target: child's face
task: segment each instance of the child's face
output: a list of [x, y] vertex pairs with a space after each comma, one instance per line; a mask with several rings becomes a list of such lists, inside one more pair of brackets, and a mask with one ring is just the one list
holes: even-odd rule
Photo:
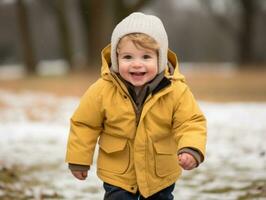
[[122, 39], [119, 44], [118, 55], [118, 67], [120, 75], [127, 81], [131, 83], [133, 85], [140, 88], [153, 79], [157, 75], [158, 71], [158, 59], [157, 52], [153, 50], [145, 49], [140, 47], [136, 47], [132, 41], [128, 39]]

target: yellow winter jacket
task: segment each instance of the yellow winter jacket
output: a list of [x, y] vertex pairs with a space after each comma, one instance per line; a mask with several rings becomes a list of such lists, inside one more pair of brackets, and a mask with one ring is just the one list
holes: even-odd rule
[[66, 162], [74, 164], [87, 165], [92, 165], [93, 161], [93, 156], [97, 142], [99, 146], [97, 161], [97, 175], [103, 181], [117, 186], [134, 193], [138, 190], [145, 198], [176, 182], [181, 173], [181, 168], [178, 163], [177, 153], [180, 149], [188, 147], [197, 150], [204, 158], [205, 153], [206, 135], [206, 121], [187, 85], [184, 82], [184, 77], [179, 73], [177, 59], [174, 53], [169, 50], [168, 55], [168, 60], [175, 68], [174, 72], [171, 74], [167, 68], [164, 75], [170, 80], [170, 84], [157, 92], [149, 94], [145, 101], [140, 118], [138, 123], [136, 123], [136, 116], [131, 98], [125, 85], [115, 74], [111, 73], [109, 69], [110, 63], [110, 46], [107, 46], [102, 52], [102, 63], [101, 78], [92, 85], [91, 85], [82, 98], [80, 104], [71, 119], [71, 125], [67, 149]]

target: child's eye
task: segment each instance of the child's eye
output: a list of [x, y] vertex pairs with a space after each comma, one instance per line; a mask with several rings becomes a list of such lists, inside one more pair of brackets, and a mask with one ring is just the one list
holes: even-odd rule
[[143, 57], [144, 59], [148, 59], [152, 57], [149, 55], [144, 55]]
[[131, 59], [133, 57], [129, 55], [125, 55], [124, 57], [123, 55], [123, 59]]

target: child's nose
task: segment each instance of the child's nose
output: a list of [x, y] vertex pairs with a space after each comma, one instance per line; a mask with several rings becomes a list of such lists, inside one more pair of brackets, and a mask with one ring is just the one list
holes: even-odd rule
[[133, 67], [138, 68], [143, 66], [143, 64], [142, 60], [138, 59], [134, 59], [136, 60], [133, 60], [132, 65]]

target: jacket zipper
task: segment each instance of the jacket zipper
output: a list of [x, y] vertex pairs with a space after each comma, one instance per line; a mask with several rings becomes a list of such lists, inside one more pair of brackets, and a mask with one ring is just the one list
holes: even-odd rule
[[[135, 123], [137, 124], [135, 124], [137, 128], [140, 118], [141, 114], [140, 110], [141, 112], [142, 109], [139, 110], [137, 106], [132, 98], [127, 92], [127, 91], [124, 90], [116, 76], [111, 73], [111, 74], [114, 79], [118, 84], [124, 93], [130, 100], [132, 104], [136, 117], [136, 121]], [[143, 104], [142, 107], [140, 108], [143, 108]]]

